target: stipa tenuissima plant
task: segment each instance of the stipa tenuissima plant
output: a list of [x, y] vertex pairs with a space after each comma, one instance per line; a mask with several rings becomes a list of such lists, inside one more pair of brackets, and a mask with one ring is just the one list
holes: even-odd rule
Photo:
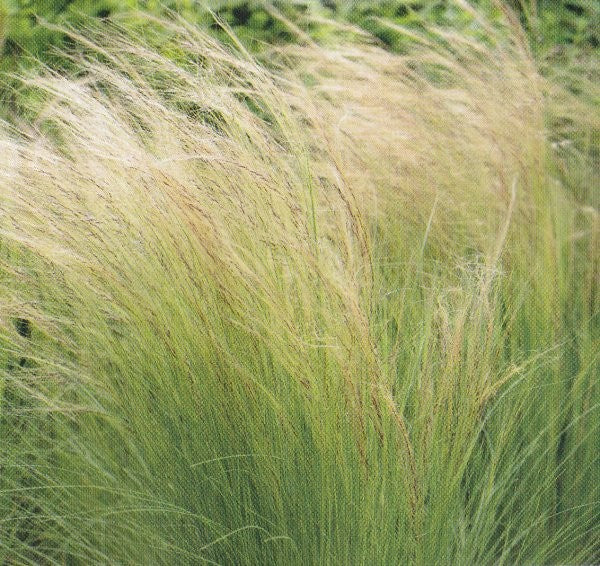
[[598, 215], [594, 209], [580, 210], [552, 175], [544, 137], [542, 84], [523, 45], [506, 32], [483, 43], [447, 35], [426, 42], [409, 55], [395, 56], [364, 43], [329, 49], [294, 46], [272, 54], [269, 66], [226, 48], [195, 29], [174, 29], [182, 57], [178, 64], [113, 32], [102, 38], [77, 38], [87, 51], [78, 77], [38, 76], [23, 83], [49, 102], [32, 122], [4, 127], [0, 167], [0, 221], [2, 237], [0, 555], [6, 563], [434, 564], [591, 562], [598, 558], [597, 353]]

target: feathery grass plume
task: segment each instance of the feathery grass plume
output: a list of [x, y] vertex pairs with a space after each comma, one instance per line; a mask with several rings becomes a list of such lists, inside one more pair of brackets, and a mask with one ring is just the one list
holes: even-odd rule
[[78, 76], [41, 75], [24, 81], [49, 102], [35, 121], [2, 131], [0, 166], [2, 400], [1, 404], [0, 557], [7, 563], [432, 564], [591, 562], [600, 556], [598, 524], [598, 218], [594, 208], [581, 215], [569, 192], [552, 178], [545, 136], [543, 87], [530, 56], [515, 32], [493, 33], [486, 44], [443, 32], [406, 56], [392, 55], [364, 42], [325, 48], [313, 45], [276, 50], [268, 65], [224, 46], [194, 28], [168, 24], [183, 57], [176, 63], [113, 29], [105, 35], [74, 38], [86, 48]]

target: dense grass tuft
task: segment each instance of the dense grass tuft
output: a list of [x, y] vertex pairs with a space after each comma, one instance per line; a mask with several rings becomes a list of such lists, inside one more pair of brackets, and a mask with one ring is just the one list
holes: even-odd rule
[[46, 106], [33, 120], [5, 127], [0, 138], [0, 344], [0, 510], [0, 560], [10, 564], [431, 564], [590, 563], [600, 560], [598, 345], [599, 211], [562, 184], [545, 124], [547, 84], [541, 79], [520, 34], [488, 30], [485, 42], [444, 31], [429, 35], [407, 55], [392, 55], [364, 41], [330, 48], [289, 46], [268, 53], [269, 65], [225, 46], [194, 28], [170, 25], [179, 45], [178, 64], [112, 30], [98, 37], [73, 37], [87, 49], [71, 79], [49, 73], [22, 81]]

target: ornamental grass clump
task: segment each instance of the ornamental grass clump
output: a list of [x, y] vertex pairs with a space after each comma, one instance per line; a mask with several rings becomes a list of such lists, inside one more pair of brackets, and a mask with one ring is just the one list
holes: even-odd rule
[[45, 104], [32, 119], [5, 124], [0, 139], [0, 339], [2, 344], [0, 384], [0, 558], [14, 564], [260, 564], [523, 563], [592, 562], [600, 557], [598, 499], [598, 210], [581, 207], [554, 177], [544, 124], [545, 86], [517, 32], [490, 30], [486, 42], [440, 31], [403, 56], [387, 53], [365, 38], [327, 48], [312, 44], [273, 49], [263, 61], [221, 44], [190, 25], [164, 24], [179, 53], [176, 61], [116, 30], [72, 38], [82, 47], [71, 76], [44, 73], [21, 80]]

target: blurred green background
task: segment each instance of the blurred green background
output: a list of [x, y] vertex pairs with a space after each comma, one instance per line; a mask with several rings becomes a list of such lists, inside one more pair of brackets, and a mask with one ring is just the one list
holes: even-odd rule
[[[239, 37], [254, 49], [259, 49], [262, 42], [274, 43], [294, 39], [288, 27], [273, 13], [277, 11], [316, 38], [327, 35], [327, 25], [315, 22], [315, 17], [324, 16], [353, 23], [371, 32], [392, 49], [401, 49], [401, 39], [379, 22], [377, 18], [383, 18], [396, 24], [417, 27], [430, 23], [467, 27], [471, 24], [464, 10], [460, 10], [452, 0], [294, 0], [265, 2], [254, 0], [165, 0], [161, 2], [154, 0], [1, 0], [0, 5], [0, 40], [2, 44], [2, 67], [6, 69], [22, 63], [25, 55], [42, 58], [46, 62], [53, 62], [52, 47], [65, 47], [68, 40], [64, 34], [43, 27], [43, 21], [61, 25], [79, 26], [90, 20], [101, 21], [109, 18], [116, 19], [128, 27], [141, 25], [140, 11], [162, 16], [172, 10], [203, 26], [217, 30], [211, 11], [230, 25]], [[517, 12], [530, 35], [532, 46], [539, 55], [553, 50], [558, 46], [573, 46], [579, 49], [595, 49], [600, 45], [600, 2], [593, 0], [507, 0], [500, 2], [478, 0], [477, 5], [493, 17], [499, 14], [503, 5]]]

